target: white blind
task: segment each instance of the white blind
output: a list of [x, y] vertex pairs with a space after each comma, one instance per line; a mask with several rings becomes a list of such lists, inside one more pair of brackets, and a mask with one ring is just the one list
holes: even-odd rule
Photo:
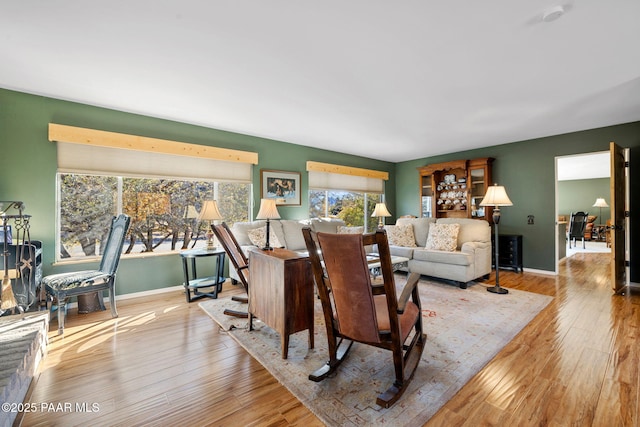
[[384, 179], [368, 177], [325, 172], [308, 171], [309, 188], [317, 190], [340, 190], [371, 193], [384, 193]]
[[49, 140], [57, 143], [58, 171], [63, 172], [70, 172], [109, 175], [163, 178], [228, 180], [250, 182], [252, 177], [252, 165], [258, 163], [258, 153], [249, 152], [155, 138], [49, 123]]
[[199, 157], [123, 149], [73, 143], [57, 142], [58, 171], [69, 173], [86, 173], [117, 176], [136, 176], [157, 178], [212, 179], [231, 181], [251, 182], [252, 174], [252, 164], [248, 163], [217, 160]]

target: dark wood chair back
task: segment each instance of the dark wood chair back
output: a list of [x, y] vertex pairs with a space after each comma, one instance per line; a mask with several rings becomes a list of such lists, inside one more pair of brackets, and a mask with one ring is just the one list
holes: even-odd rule
[[[212, 230], [225, 251], [233, 267], [236, 271], [246, 293], [248, 294], [249, 286], [249, 265], [248, 260], [237, 240], [226, 223], [222, 222], [221, 224], [212, 226]], [[248, 318], [248, 312], [229, 309], [225, 309], [224, 314], [231, 316], [242, 318]], [[232, 299], [237, 302], [248, 303], [248, 297], [244, 296], [233, 296]]]
[[237, 273], [246, 291], [248, 291], [249, 281], [248, 259], [227, 224], [224, 222], [218, 225], [214, 225], [212, 228], [215, 235], [225, 251]]

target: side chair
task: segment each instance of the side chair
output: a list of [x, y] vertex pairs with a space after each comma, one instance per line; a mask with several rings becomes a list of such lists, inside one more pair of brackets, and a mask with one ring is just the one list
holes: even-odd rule
[[[386, 232], [382, 229], [370, 234], [339, 234], [314, 232], [308, 227], [304, 227], [303, 233], [310, 258], [317, 290], [322, 304], [328, 342], [329, 358], [327, 363], [309, 376], [311, 381], [320, 381], [334, 374], [337, 368], [345, 359], [353, 343], [358, 342], [392, 351], [395, 379], [388, 389], [377, 397], [376, 404], [385, 408], [392, 406], [402, 395], [415, 373], [425, 346], [426, 336], [423, 332], [421, 306], [418, 290], [419, 274], [411, 273], [398, 299], [396, 293], [396, 288]], [[375, 244], [378, 248], [382, 283], [373, 280], [364, 247]]]
[[588, 213], [580, 211], [580, 212], [571, 213], [570, 221], [569, 238], [569, 242], [570, 246], [573, 239], [573, 247], [577, 246], [576, 245], [576, 239], [582, 239], [583, 249], [585, 248], [585, 231], [587, 223]]
[[[226, 223], [222, 222], [221, 224], [212, 226], [214, 234], [224, 249], [237, 272], [245, 291], [248, 295], [249, 283], [249, 270], [248, 259], [242, 250], [235, 237]], [[240, 318], [248, 318], [248, 312], [229, 309], [225, 309], [223, 314]], [[248, 303], [248, 297], [244, 296], [233, 296], [232, 300], [243, 303]]]
[[99, 270], [88, 270], [56, 274], [44, 277], [41, 283], [41, 292], [56, 298], [58, 315], [58, 335], [63, 335], [67, 298], [78, 295], [99, 292], [99, 302], [101, 309], [105, 310], [102, 294], [103, 290], [108, 290], [112, 318], [118, 317], [115, 300], [115, 294], [116, 274], [124, 242], [130, 223], [130, 217], [124, 214], [111, 219], [110, 231], [103, 250]]

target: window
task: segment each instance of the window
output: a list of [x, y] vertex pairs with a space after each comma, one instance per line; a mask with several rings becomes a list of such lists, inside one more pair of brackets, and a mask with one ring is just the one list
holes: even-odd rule
[[364, 226], [367, 232], [374, 232], [377, 226], [377, 219], [371, 217], [375, 207], [375, 204], [381, 201], [383, 195], [374, 193], [364, 193], [334, 190], [309, 190], [309, 214], [311, 218], [318, 218], [325, 217], [342, 219], [347, 226]]
[[105, 241], [111, 217], [121, 213], [128, 214], [132, 219], [124, 250], [125, 254], [167, 252], [189, 248], [202, 238], [208, 225], [199, 223], [196, 218], [205, 200], [215, 199], [225, 222], [247, 221], [250, 213], [252, 167], [259, 162], [257, 153], [63, 125], [49, 123], [49, 140], [56, 143], [58, 168], [57, 182], [58, 198], [58, 233], [56, 244], [59, 250], [55, 260], [80, 259], [101, 255], [100, 242]]
[[307, 166], [309, 185], [309, 214], [311, 218], [329, 217], [340, 218], [349, 226], [364, 226], [367, 232], [375, 231], [377, 224], [377, 219], [370, 217], [375, 208], [375, 204], [383, 201], [384, 181], [388, 179], [388, 173], [379, 171], [308, 161]]
[[215, 181], [200, 181], [173, 179], [125, 177], [67, 173], [58, 173], [59, 205], [59, 236], [57, 260], [80, 259], [100, 256], [100, 242], [105, 241], [111, 217], [120, 213], [131, 216], [130, 232], [125, 243], [124, 254], [147, 253], [162, 253], [190, 248], [198, 241], [204, 239], [208, 224], [198, 222], [196, 218], [204, 200], [216, 199], [221, 213], [226, 223], [248, 220], [251, 195], [251, 184], [247, 183]]

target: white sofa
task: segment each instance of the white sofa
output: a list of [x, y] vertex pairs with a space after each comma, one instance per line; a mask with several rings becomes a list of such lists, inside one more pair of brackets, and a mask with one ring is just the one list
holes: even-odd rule
[[[391, 254], [409, 258], [407, 270], [428, 276], [457, 282], [461, 288], [466, 289], [468, 282], [481, 278], [488, 278], [491, 271], [491, 257], [492, 253], [491, 236], [491, 230], [488, 222], [484, 220], [447, 218], [398, 218], [396, 225], [412, 225], [415, 239], [415, 247], [390, 245]], [[425, 249], [430, 228], [433, 223], [448, 224], [459, 224], [459, 230], [455, 250], [449, 251]]]
[[[491, 230], [486, 220], [443, 218], [439, 219], [427, 218], [398, 218], [396, 225], [412, 225], [414, 240], [410, 246], [400, 246], [392, 244], [390, 235], [390, 250], [393, 255], [409, 258], [408, 265], [404, 270], [429, 276], [457, 282], [462, 289], [466, 288], [468, 283], [483, 276], [487, 278], [491, 271]], [[302, 233], [302, 227], [309, 226], [316, 232], [338, 233], [338, 227], [346, 227], [342, 220], [332, 219], [312, 220], [274, 220], [270, 222], [270, 227], [280, 243], [282, 247], [299, 252], [306, 252], [306, 246]], [[425, 249], [431, 224], [438, 222], [444, 224], [451, 223], [460, 224], [455, 251], [448, 251]], [[249, 236], [250, 231], [266, 226], [266, 220], [234, 223], [230, 229], [246, 254], [250, 247], [255, 247]], [[232, 267], [229, 272], [230, 278], [236, 282], [239, 278]]]
[[[345, 227], [345, 223], [341, 220], [337, 219], [290, 220], [270, 220], [270, 229], [277, 238], [281, 247], [298, 252], [307, 252], [306, 246], [302, 232], [302, 228], [309, 225], [314, 231], [319, 232], [338, 233], [338, 227]], [[235, 223], [231, 226], [231, 230], [234, 236], [246, 254], [250, 248], [255, 246], [248, 235], [252, 231], [266, 226], [266, 220], [258, 220], [250, 222], [239, 222]], [[240, 280], [234, 268], [229, 268], [229, 277], [234, 281]], [[270, 245], [276, 247], [273, 241], [270, 241]]]

